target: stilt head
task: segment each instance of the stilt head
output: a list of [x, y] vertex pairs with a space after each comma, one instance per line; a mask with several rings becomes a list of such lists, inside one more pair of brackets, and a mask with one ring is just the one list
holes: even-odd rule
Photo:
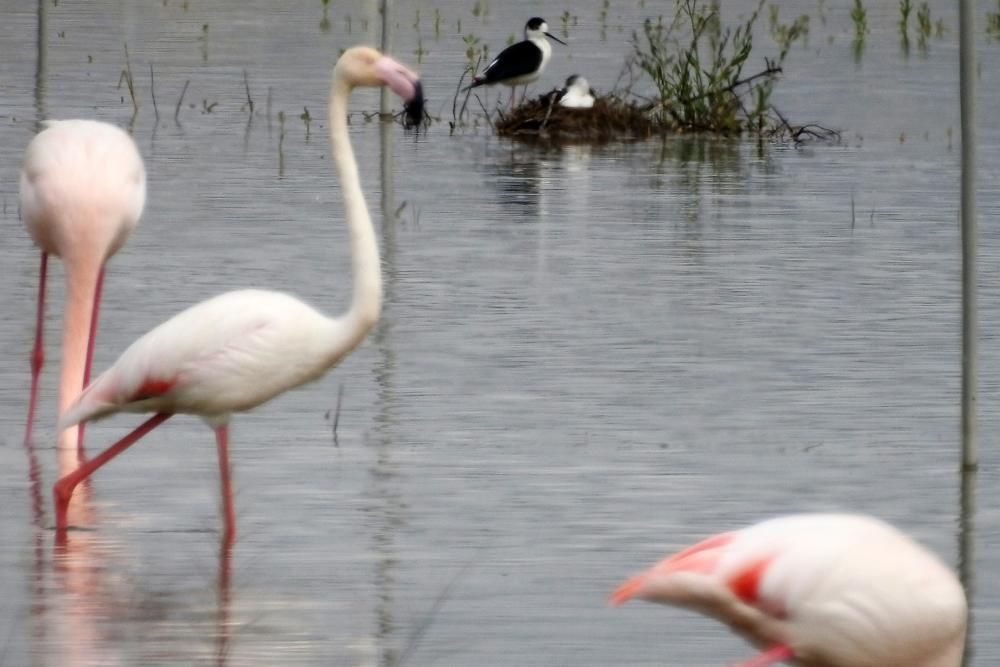
[[566, 45], [566, 43], [548, 32], [548, 27], [546, 22], [543, 18], [537, 17], [533, 17], [526, 23], [524, 33], [526, 40], [543, 39], [547, 37], [561, 44]]

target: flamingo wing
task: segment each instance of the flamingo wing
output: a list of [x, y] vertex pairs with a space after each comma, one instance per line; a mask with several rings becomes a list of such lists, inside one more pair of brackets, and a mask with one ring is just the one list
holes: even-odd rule
[[96, 379], [70, 408], [61, 422], [61, 428], [121, 411], [138, 412], [187, 412], [205, 415], [222, 415], [255, 407], [287, 389], [319, 377], [332, 363], [329, 352], [338, 334], [337, 320], [331, 320], [301, 301], [283, 293], [260, 290], [243, 290], [224, 294], [190, 307], [135, 341], [108, 370]]

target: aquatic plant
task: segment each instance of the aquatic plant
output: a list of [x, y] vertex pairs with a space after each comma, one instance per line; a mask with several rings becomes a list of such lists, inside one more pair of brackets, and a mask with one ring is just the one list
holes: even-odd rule
[[125, 62], [125, 67], [121, 72], [117, 87], [120, 88], [123, 81], [125, 82], [130, 96], [133, 107], [133, 121], [139, 110], [139, 103], [137, 98], [133, 75], [132, 74], [128, 49], [127, 44], [124, 44]]
[[992, 36], [992, 37], [1000, 39], [1000, 0], [997, 0], [997, 12], [986, 12], [986, 33]]
[[310, 133], [312, 118], [310, 113], [307, 107], [303, 107], [304, 111], [299, 117], [303, 122], [305, 127], [305, 141], [308, 142], [310, 137]]
[[477, 73], [479, 62], [487, 60], [488, 46], [481, 43], [479, 37], [473, 34], [462, 36], [463, 41], [467, 47], [465, 53], [467, 64], [467, 69], [471, 69], [473, 74]]
[[899, 30], [902, 36], [906, 37], [908, 33], [908, 23], [909, 17], [912, 11], [912, 4], [911, 0], [899, 0], [900, 19], [899, 24]]
[[325, 33], [330, 31], [331, 25], [328, 15], [329, 4], [330, 0], [321, 0], [322, 8], [322, 16], [319, 25], [320, 30]]
[[861, 0], [854, 0], [854, 5], [851, 12], [851, 18], [854, 25], [855, 35], [852, 46], [854, 57], [856, 62], [860, 62], [862, 56], [864, 51], [866, 35], [869, 31], [867, 23], [867, 11]]
[[561, 31], [563, 38], [568, 39], [569, 37], [569, 27], [570, 21], [574, 18], [567, 9], [560, 17], [561, 22], [562, 26]]
[[916, 17], [917, 21], [918, 45], [920, 48], [926, 50], [927, 46], [927, 40], [932, 33], [933, 29], [930, 8], [927, 2], [922, 2], [917, 11]]
[[417, 40], [417, 45], [414, 51], [416, 59], [418, 65], [422, 64], [423, 58], [425, 55], [430, 54], [428, 50], [424, 48], [423, 43], [422, 36], [418, 33]]
[[179, 114], [182, 107], [183, 101], [187, 90], [191, 80], [186, 80], [182, 89], [178, 100], [175, 106], [174, 120], [179, 126]]
[[868, 34], [869, 30], [867, 23], [867, 10], [864, 6], [862, 0], [855, 0], [850, 15], [854, 25], [855, 35], [855, 41], [863, 42]]
[[770, 98], [776, 78], [792, 44], [805, 35], [809, 21], [802, 16], [789, 25], [780, 25], [775, 14], [772, 33], [777, 35], [780, 51], [776, 59], [764, 59], [765, 69], [746, 77], [743, 72], [753, 48], [753, 28], [763, 4], [762, 0], [751, 14], [734, 27], [722, 27], [717, 4], [703, 5], [696, 0], [678, 0], [675, 17], [667, 23], [662, 17], [644, 22], [641, 33], [633, 32], [632, 43], [633, 51], [626, 68], [636, 68], [651, 79], [658, 94], [650, 113], [660, 125], [682, 130], [737, 133], [747, 130], [763, 130], [769, 123]]
[[912, 5], [911, 0], [899, 0], [900, 22], [899, 20], [898, 26], [902, 42], [907, 46], [909, 42], [908, 27], [909, 18], [912, 11]]
[[917, 19], [918, 33], [925, 38], [931, 35], [932, 29], [931, 17], [929, 4], [927, 2], [923, 2], [918, 9], [916, 17]]
[[808, 40], [810, 15], [801, 15], [789, 24], [782, 23], [779, 19], [779, 6], [772, 3], [769, 7], [769, 29], [771, 37], [781, 50], [781, 61], [785, 57], [792, 44], [799, 39]]
[[208, 56], [208, 46], [209, 24], [202, 24], [201, 36], [200, 34], [199, 41], [201, 42], [201, 46], [202, 56], [203, 62], [207, 62]]

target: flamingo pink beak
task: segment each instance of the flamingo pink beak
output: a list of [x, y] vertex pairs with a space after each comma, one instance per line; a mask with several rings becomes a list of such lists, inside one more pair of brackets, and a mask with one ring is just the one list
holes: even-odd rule
[[423, 105], [424, 101], [421, 83], [418, 75], [389, 56], [383, 55], [375, 63], [374, 67], [379, 76], [405, 103], [404, 109], [410, 124], [419, 124], [423, 119]]
[[636, 596], [645, 584], [646, 574], [640, 574], [629, 579], [618, 587], [609, 598], [609, 603], [613, 606], [619, 606]]

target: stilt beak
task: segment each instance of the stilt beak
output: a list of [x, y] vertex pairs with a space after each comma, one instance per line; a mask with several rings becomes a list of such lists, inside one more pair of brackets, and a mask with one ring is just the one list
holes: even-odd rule
[[563, 45], [568, 45], [563, 41], [548, 32], [543, 33], [549, 38]]

